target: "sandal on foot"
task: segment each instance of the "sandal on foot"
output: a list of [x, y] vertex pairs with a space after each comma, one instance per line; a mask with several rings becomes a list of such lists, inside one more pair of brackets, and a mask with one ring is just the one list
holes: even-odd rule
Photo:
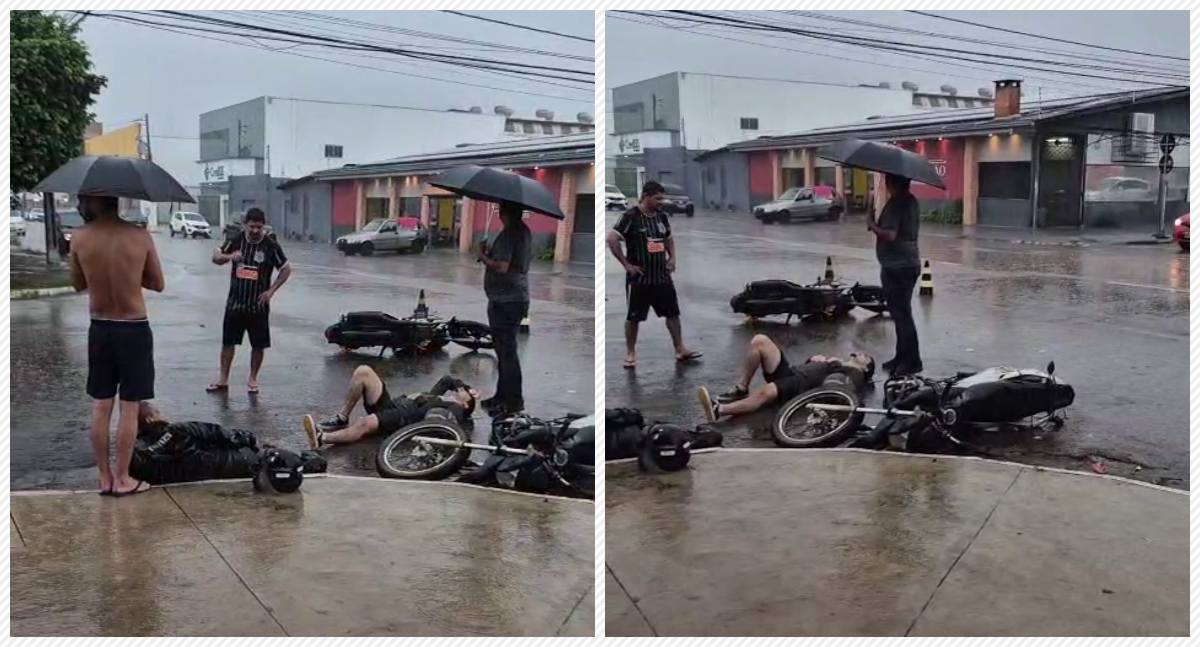
[[703, 353], [699, 351], [691, 351], [684, 356], [676, 355], [676, 361], [680, 363], [688, 362], [693, 361], [699, 359], [703, 357]]
[[114, 489], [110, 496], [117, 497], [117, 498], [135, 495], [145, 492], [151, 489], [152, 486], [147, 482], [139, 480], [134, 489], [123, 492]]
[[211, 393], [224, 392], [228, 392], [228, 384], [218, 384], [214, 383], [206, 387], [206, 392]]

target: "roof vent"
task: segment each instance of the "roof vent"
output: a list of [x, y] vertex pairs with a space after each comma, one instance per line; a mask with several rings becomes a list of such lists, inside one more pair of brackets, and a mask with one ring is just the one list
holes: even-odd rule
[[482, 114], [484, 109], [480, 106], [474, 106], [470, 107], [469, 112], [475, 114]]
[[954, 86], [947, 84], [940, 86], [941, 92], [948, 95], [954, 96], [958, 94], [958, 89]]
[[545, 109], [540, 109], [535, 112], [535, 116], [541, 119], [549, 121], [554, 119], [555, 115], [553, 111]]
[[985, 98], [993, 98], [993, 92], [991, 89], [982, 87], [978, 89], [978, 96]]
[[591, 113], [585, 112], [581, 112], [576, 114], [577, 122], [585, 124], [589, 124], [593, 123], [593, 117]]
[[912, 92], [916, 92], [919, 90], [919, 86], [916, 83], [908, 81], [904, 81], [901, 85], [902, 89], [907, 90]]
[[506, 117], [510, 117], [514, 114], [514, 110], [507, 106], [502, 105], [498, 105], [494, 107], [494, 113], [498, 115], [502, 115]]

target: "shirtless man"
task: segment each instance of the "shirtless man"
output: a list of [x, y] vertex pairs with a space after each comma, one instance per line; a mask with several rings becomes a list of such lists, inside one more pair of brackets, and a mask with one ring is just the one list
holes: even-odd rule
[[[142, 290], [164, 291], [165, 283], [157, 252], [148, 231], [118, 218], [118, 198], [104, 196], [79, 196], [78, 208], [87, 223], [73, 234], [70, 250], [70, 264], [73, 286], [78, 292], [88, 291], [91, 320], [88, 337], [88, 370], [87, 393], [92, 398], [91, 439], [100, 475], [100, 495], [124, 496], [149, 490], [149, 484], [132, 478], [129, 471], [138, 428], [139, 402], [154, 398], [153, 340]], [[115, 473], [110, 467], [109, 430], [114, 403], [118, 395], [120, 399]]]
[[[792, 366], [777, 345], [766, 335], [758, 334], [753, 337], [738, 380], [734, 387], [714, 400], [705, 386], [699, 387], [698, 397], [708, 422], [714, 422], [721, 418], [751, 413], [775, 402], [785, 402], [806, 391], [821, 386], [829, 378], [836, 375], [835, 381], [860, 391], [871, 381], [875, 368], [874, 358], [860, 351], [849, 353], [847, 360], [819, 355], [812, 356], [802, 365]], [[748, 389], [755, 375], [760, 370], [766, 385], [752, 392]]]

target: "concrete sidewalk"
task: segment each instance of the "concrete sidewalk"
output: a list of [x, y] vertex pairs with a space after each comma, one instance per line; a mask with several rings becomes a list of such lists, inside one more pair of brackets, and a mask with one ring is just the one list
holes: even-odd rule
[[15, 493], [10, 497], [11, 631], [14, 636], [244, 636], [593, 635], [594, 509], [590, 502], [510, 493], [451, 483], [408, 482], [366, 478], [329, 477], [307, 479], [298, 495], [256, 495], [247, 481], [167, 486], [122, 501], [86, 493]]
[[1189, 501], [1187, 493], [1118, 479], [967, 458], [920, 456], [852, 450], [762, 450], [721, 450], [694, 456], [689, 470], [661, 475], [640, 475], [630, 463], [607, 465], [606, 623], [608, 636], [914, 636], [1186, 636], [1189, 631]]

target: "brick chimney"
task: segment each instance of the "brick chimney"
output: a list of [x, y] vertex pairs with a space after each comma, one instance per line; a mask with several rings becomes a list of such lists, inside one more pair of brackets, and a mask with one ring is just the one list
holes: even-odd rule
[[999, 118], [1013, 117], [1021, 113], [1021, 81], [1015, 79], [995, 80], [994, 117]]

